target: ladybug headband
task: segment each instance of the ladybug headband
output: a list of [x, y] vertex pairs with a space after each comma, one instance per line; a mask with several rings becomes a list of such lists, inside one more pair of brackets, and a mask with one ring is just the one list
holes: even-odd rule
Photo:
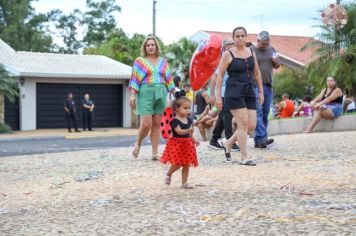
[[178, 98], [186, 95], [186, 92], [183, 90], [175, 92], [175, 95], [174, 95], [176, 99]]

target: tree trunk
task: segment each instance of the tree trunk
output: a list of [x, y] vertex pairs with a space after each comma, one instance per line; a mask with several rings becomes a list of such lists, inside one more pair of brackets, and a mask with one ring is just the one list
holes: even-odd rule
[[4, 119], [5, 115], [4, 112], [5, 112], [4, 108], [5, 110], [5, 99], [4, 94], [0, 92], [0, 125], [1, 123], [3, 124], [5, 123]]

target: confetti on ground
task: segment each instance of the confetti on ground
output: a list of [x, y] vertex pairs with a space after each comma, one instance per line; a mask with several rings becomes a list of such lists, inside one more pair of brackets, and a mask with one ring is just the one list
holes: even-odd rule
[[[192, 235], [237, 235], [249, 235], [302, 235], [353, 235], [356, 230], [356, 144], [355, 140], [356, 132], [338, 132], [336, 133], [321, 133], [275, 136], [276, 145], [266, 150], [254, 149], [252, 139], [248, 140], [249, 154], [258, 160], [257, 167], [245, 167], [238, 164], [239, 153], [232, 153], [232, 162], [226, 162], [223, 151], [209, 149], [206, 143], [201, 143], [197, 150], [200, 161], [200, 167], [190, 169], [189, 181], [195, 188], [189, 191], [181, 189], [181, 171], [173, 174], [171, 186], [164, 185], [164, 175], [169, 167], [150, 160], [152, 151], [149, 146], [142, 146], [140, 156], [134, 160], [130, 155], [132, 147], [101, 150], [94, 150], [12, 157], [1, 157], [0, 162], [0, 235]], [[159, 146], [161, 153], [165, 146]]]

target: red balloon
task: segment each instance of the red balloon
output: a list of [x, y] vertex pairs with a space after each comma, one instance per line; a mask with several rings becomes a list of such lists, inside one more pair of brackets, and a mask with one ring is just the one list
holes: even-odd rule
[[203, 87], [213, 74], [218, 66], [221, 55], [221, 36], [215, 34], [211, 34], [207, 40], [202, 40], [194, 53], [191, 61], [189, 73], [190, 75], [190, 84], [193, 90], [196, 91]]
[[174, 117], [173, 116], [173, 112], [172, 108], [168, 107], [169, 108], [166, 108], [162, 116], [160, 126], [160, 132], [162, 136], [164, 139], [168, 139], [172, 134], [171, 126], [170, 124]]

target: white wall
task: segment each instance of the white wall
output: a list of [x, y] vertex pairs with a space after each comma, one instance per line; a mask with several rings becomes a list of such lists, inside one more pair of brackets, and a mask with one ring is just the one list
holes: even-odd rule
[[19, 96], [20, 103], [20, 127], [19, 127], [21, 131], [32, 130], [36, 129], [36, 82], [33, 80], [25, 80], [25, 81], [22, 87], [21, 84], [19, 89], [20, 97]]
[[35, 130], [37, 122], [36, 117], [36, 102], [36, 83], [63, 83], [102, 84], [123, 84], [123, 127], [131, 127], [131, 113], [129, 103], [129, 98], [130, 94], [128, 88], [125, 84], [125, 79], [83, 79], [61, 78], [25, 78], [24, 86], [20, 86], [20, 131], [31, 130]]

